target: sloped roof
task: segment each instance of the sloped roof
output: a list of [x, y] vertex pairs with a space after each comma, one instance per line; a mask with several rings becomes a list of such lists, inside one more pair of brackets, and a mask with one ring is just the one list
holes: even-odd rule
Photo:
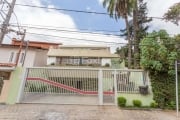
[[99, 50], [83, 49], [55, 49], [51, 48], [51, 50], [50, 48], [47, 55], [49, 56], [53, 56], [66, 57], [70, 57], [68, 56], [73, 57], [93, 57], [108, 58], [116, 58], [119, 56], [116, 54], [111, 54], [109, 51], [105, 50]]
[[60, 48], [106, 48], [106, 49], [110, 47], [99, 45], [59, 45]]
[[[61, 43], [57, 43], [49, 42], [35, 41], [26, 41], [28, 42], [28, 46], [31, 47], [38, 47], [44, 49], [49, 49], [52, 45], [54, 47], [58, 47], [58, 46], [63, 44]], [[12, 41], [12, 43], [10, 44], [15, 45], [21, 45], [21, 42], [23, 41], [18, 40], [15, 38], [13, 38]], [[23, 43], [23, 46], [25, 46], [25, 43]]]

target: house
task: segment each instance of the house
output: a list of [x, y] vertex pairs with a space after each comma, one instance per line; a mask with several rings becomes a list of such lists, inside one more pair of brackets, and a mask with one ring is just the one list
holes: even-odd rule
[[17, 40], [18, 39], [13, 38], [11, 44], [1, 44], [0, 47], [0, 77], [4, 77], [4, 79], [9, 79], [11, 71], [13, 71], [14, 70], [16, 66], [30, 67], [37, 66], [45, 66], [46, 64], [47, 55], [48, 49], [50, 46], [56, 47], [60, 44], [58, 43], [53, 43], [41, 42], [29, 41], [25, 43], [27, 44], [22, 44], [22, 47], [21, 45], [21, 41]]
[[110, 49], [109, 47], [103, 46], [88, 46], [82, 45], [84, 46], [66, 45], [61, 45], [57, 48], [50, 48], [47, 55], [48, 55], [47, 61], [47, 65], [62, 65], [79, 66], [107, 66], [107, 67], [111, 66], [111, 59], [114, 58], [118, 58], [119, 56], [115, 54], [111, 54]]
[[[22, 45], [22, 42], [15, 39], [12, 39], [12, 44], [1, 44], [0, 47], [0, 79], [4, 78], [3, 79], [3, 82], [0, 86], [1, 86], [0, 89], [2, 89], [2, 90], [0, 94], [0, 102], [3, 102], [7, 98], [8, 90], [9, 89], [11, 88], [10, 85], [13, 84], [14, 80], [20, 77], [14, 77], [20, 75], [20, 71], [22, 71], [22, 67], [39, 67], [44, 66], [46, 65], [48, 48], [51, 47], [56, 47], [60, 44], [58, 43], [54, 43], [40, 42], [30, 41], [24, 42]], [[15, 81], [16, 83], [19, 81]], [[21, 70], [19, 69], [20, 67], [21, 69]], [[4, 82], [4, 85], [1, 85], [3, 84]]]

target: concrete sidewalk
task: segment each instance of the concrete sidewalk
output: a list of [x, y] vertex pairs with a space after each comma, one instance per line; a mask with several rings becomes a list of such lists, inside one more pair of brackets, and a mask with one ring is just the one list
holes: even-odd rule
[[114, 106], [96, 106], [76, 105], [57, 105], [37, 104], [17, 104], [15, 105], [0, 105], [0, 120], [180, 120], [180, 118], [177, 119], [176, 116], [175, 111], [154, 111], [134, 110], [123, 110], [118, 108]]

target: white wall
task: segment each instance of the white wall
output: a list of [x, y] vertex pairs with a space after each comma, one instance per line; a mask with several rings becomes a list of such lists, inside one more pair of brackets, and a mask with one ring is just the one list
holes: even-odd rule
[[9, 62], [10, 54], [11, 56], [11, 51], [8, 49], [6, 49], [0, 48], [0, 63], [5, 63]]
[[35, 66], [39, 67], [46, 66], [47, 56], [47, 50], [37, 50], [35, 57], [34, 63], [34, 67]]
[[56, 63], [56, 57], [48, 57], [47, 60], [47, 65], [51, 65], [52, 63]]
[[[42, 66], [45, 66], [46, 65], [47, 55], [47, 50], [42, 50], [29, 48], [27, 51], [26, 56], [24, 63], [24, 67]], [[12, 48], [8, 47], [0, 47], [0, 63], [10, 63], [9, 60], [12, 52], [14, 52], [14, 54], [13, 59], [11, 63], [14, 63], [15, 64], [17, 56], [17, 54], [19, 50], [19, 48], [17, 47]], [[18, 64], [18, 66], [21, 66], [22, 64], [21, 60], [22, 56], [22, 53], [25, 53], [25, 51], [26, 50], [22, 49], [19, 59]]]
[[109, 58], [102, 58], [101, 63], [102, 67], [103, 66], [107, 63], [111, 66], [111, 59]]
[[[27, 50], [27, 51], [24, 63], [24, 67], [33, 67], [34, 65], [36, 52], [32, 50]], [[21, 63], [17, 63], [19, 64], [17, 65], [21, 65]], [[20, 57], [19, 62], [20, 62], [21, 56]], [[21, 53], [24, 52], [25, 53], [23, 50]]]
[[9, 63], [10, 55], [11, 57], [11, 52], [14, 52], [14, 55], [11, 63], [15, 63], [16, 59], [16, 53], [18, 53], [18, 49], [10, 48], [8, 48], [0, 47], [0, 63]]

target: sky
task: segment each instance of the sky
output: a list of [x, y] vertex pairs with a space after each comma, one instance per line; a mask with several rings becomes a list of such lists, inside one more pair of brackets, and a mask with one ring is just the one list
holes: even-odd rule
[[[66, 45], [80, 44], [84, 44], [103, 45], [110, 46], [114, 49], [117, 47], [122, 45], [127, 42], [123, 38], [119, 36], [120, 30], [125, 28], [124, 19], [116, 20], [111, 18], [107, 15], [99, 15], [91, 13], [89, 14], [85, 13], [81, 13], [62, 11], [47, 9], [34, 8], [16, 5], [10, 23], [17, 25], [18, 24], [21, 26], [25, 25], [27, 27], [20, 27], [21, 30], [26, 29], [27, 33], [25, 39], [27, 40], [40, 41], [51, 42], [55, 42], [62, 43]], [[98, 12], [107, 12], [106, 8], [102, 7], [102, 0], [16, 0], [16, 4], [21, 4], [37, 6], [45, 6], [45, 7], [76, 10]], [[148, 16], [153, 17], [162, 17], [165, 12], [167, 11], [170, 6], [179, 1], [180, 0], [166, 0], [166, 2], [163, 0], [146, 0], [148, 8]], [[162, 21], [158, 19], [154, 19], [150, 24], [150, 28], [149, 31], [164, 29], [170, 34], [174, 35], [175, 34], [180, 33], [180, 27], [173, 24], [174, 23]], [[9, 43], [11, 42], [10, 38], [14, 37], [21, 38], [14, 33], [10, 33], [5, 37], [4, 43]], [[30, 28], [33, 26], [38, 27], [46, 26], [46, 28], [55, 29], [57, 30], [46, 30]], [[9, 27], [13, 29], [17, 29], [19, 28]], [[7, 0], [10, 2], [13, 0]], [[31, 34], [35, 32], [37, 34]], [[44, 35], [38, 35], [40, 34], [46, 34]], [[99, 41], [101, 42], [94, 42]]]

